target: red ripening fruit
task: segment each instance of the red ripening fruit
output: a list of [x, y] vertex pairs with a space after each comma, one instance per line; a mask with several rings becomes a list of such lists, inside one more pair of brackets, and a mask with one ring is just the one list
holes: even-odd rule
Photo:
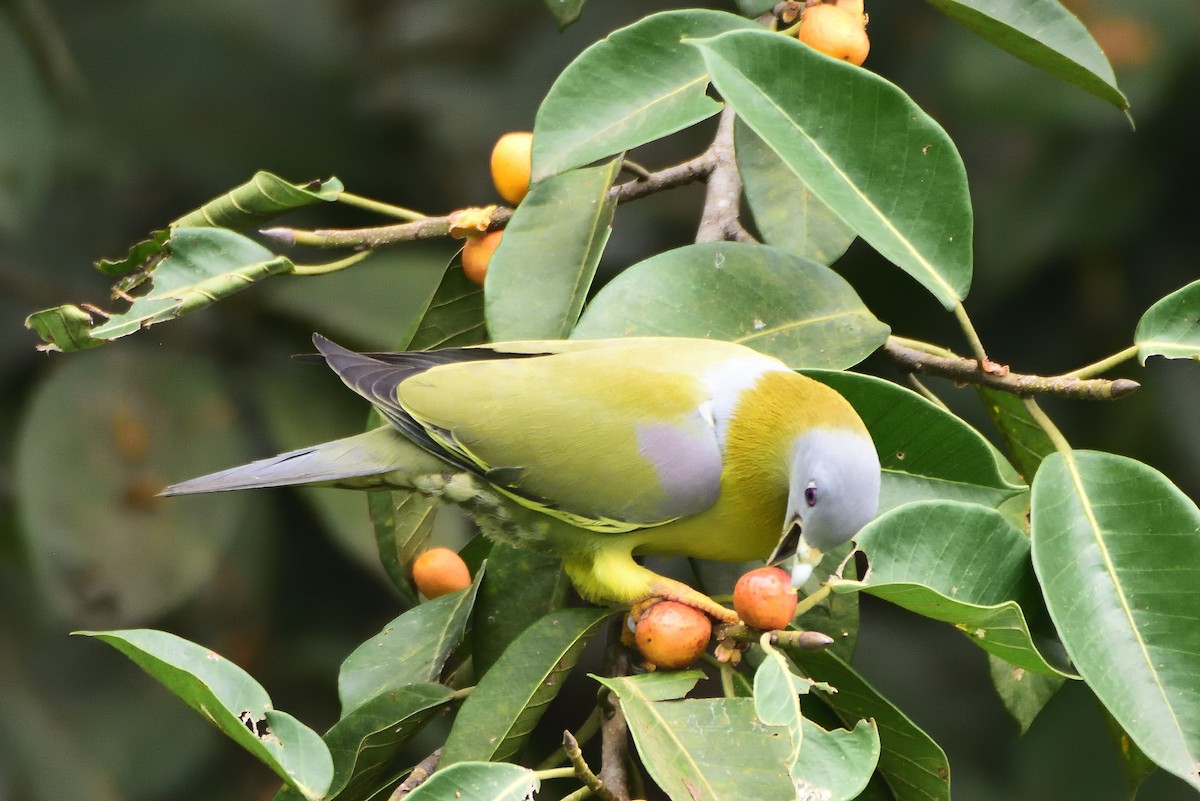
[[777, 630], [785, 628], [791, 621], [797, 606], [798, 600], [796, 592], [791, 585], [790, 575], [778, 567], [762, 567], [748, 572], [739, 579], [733, 591], [733, 602], [736, 612], [747, 625], [762, 630]]
[[466, 278], [483, 287], [491, 257], [501, 241], [503, 230], [495, 230], [479, 235], [468, 236], [461, 255], [461, 261]]
[[472, 583], [470, 572], [462, 558], [453, 550], [439, 547], [430, 549], [419, 555], [412, 565], [413, 580], [418, 590], [429, 599], [467, 588]]
[[867, 57], [870, 47], [869, 38], [864, 28], [861, 15], [857, 20], [853, 14], [838, 6], [825, 3], [807, 7], [802, 16], [798, 36], [800, 41], [827, 55], [861, 66]]
[[686, 668], [695, 662], [705, 650], [711, 637], [712, 627], [710, 619], [697, 609], [675, 601], [662, 601], [653, 605], [643, 613], [636, 626], [635, 639], [638, 649], [649, 664], [659, 668], [670, 669]]

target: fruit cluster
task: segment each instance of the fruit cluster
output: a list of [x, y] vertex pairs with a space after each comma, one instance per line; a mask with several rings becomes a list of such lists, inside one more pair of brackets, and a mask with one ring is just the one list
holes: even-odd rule
[[[532, 161], [532, 132], [511, 132], [502, 135], [493, 148], [490, 164], [493, 181], [500, 195], [514, 206], [523, 200], [529, 189]], [[501, 241], [502, 231], [496, 230], [482, 233], [468, 234], [461, 257], [464, 274], [476, 284], [483, 285], [491, 257]]]

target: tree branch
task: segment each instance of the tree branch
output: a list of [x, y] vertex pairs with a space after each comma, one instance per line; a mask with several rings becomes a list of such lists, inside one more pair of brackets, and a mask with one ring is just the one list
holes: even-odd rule
[[[442, 216], [429, 217], [406, 223], [355, 229], [328, 229], [302, 230], [285, 227], [265, 228], [259, 232], [279, 245], [289, 247], [297, 245], [321, 248], [348, 247], [358, 249], [369, 249], [405, 242], [437, 238], [450, 235], [455, 221], [465, 210], [458, 210]], [[697, 157], [614, 186], [608, 192], [619, 203], [629, 202], [659, 192], [707, 179], [714, 169], [715, 160], [707, 150]], [[488, 217], [484, 230], [495, 230], [505, 228], [514, 211], [513, 207], [495, 206], [487, 209]]]
[[706, 152], [712, 161], [712, 171], [708, 177], [706, 196], [696, 238], [696, 243], [731, 240], [743, 241], [750, 236], [741, 225], [739, 219], [742, 190], [742, 180], [737, 166], [734, 145], [734, 123], [736, 116], [731, 106], [727, 104], [721, 113], [716, 136]]
[[399, 801], [407, 796], [414, 790], [422, 784], [432, 775], [438, 764], [443, 749], [439, 748], [424, 759], [413, 768], [409, 775], [393, 792], [389, 797], [389, 801]]
[[1024, 397], [1040, 394], [1049, 394], [1066, 398], [1096, 400], [1112, 400], [1130, 394], [1141, 385], [1131, 379], [1087, 379], [1072, 375], [1043, 376], [1014, 373], [994, 363], [989, 372], [982, 371], [978, 360], [955, 355], [941, 349], [934, 353], [912, 347], [911, 342], [890, 336], [884, 346], [884, 353], [905, 372], [944, 377], [963, 383], [980, 385]]
[[592, 771], [584, 759], [579, 744], [574, 736], [568, 731], [564, 731], [563, 738], [563, 748], [575, 772], [575, 776], [593, 793], [604, 801], [618, 801], [613, 793]]
[[[629, 784], [626, 769], [629, 734], [627, 722], [619, 703], [613, 694], [605, 688], [601, 700], [601, 731], [602, 735], [601, 750], [602, 767], [597, 777], [612, 795], [613, 801], [630, 801]], [[615, 618], [610, 628], [605, 657], [606, 674], [612, 677], [629, 675], [630, 664], [628, 656], [621, 642], [621, 629], [624, 625], [624, 615]]]

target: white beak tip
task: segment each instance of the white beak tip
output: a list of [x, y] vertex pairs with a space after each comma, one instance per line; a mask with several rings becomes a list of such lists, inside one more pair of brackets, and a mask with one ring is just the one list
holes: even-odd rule
[[791, 577], [791, 584], [793, 588], [797, 588], [804, 584], [812, 576], [814, 569], [814, 565], [797, 559], [792, 568]]

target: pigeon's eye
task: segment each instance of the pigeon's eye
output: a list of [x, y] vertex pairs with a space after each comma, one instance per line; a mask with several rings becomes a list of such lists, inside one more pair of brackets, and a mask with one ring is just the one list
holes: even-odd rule
[[818, 498], [816, 483], [811, 481], [804, 490], [804, 497], [806, 502], [809, 507], [812, 507], [816, 505]]

